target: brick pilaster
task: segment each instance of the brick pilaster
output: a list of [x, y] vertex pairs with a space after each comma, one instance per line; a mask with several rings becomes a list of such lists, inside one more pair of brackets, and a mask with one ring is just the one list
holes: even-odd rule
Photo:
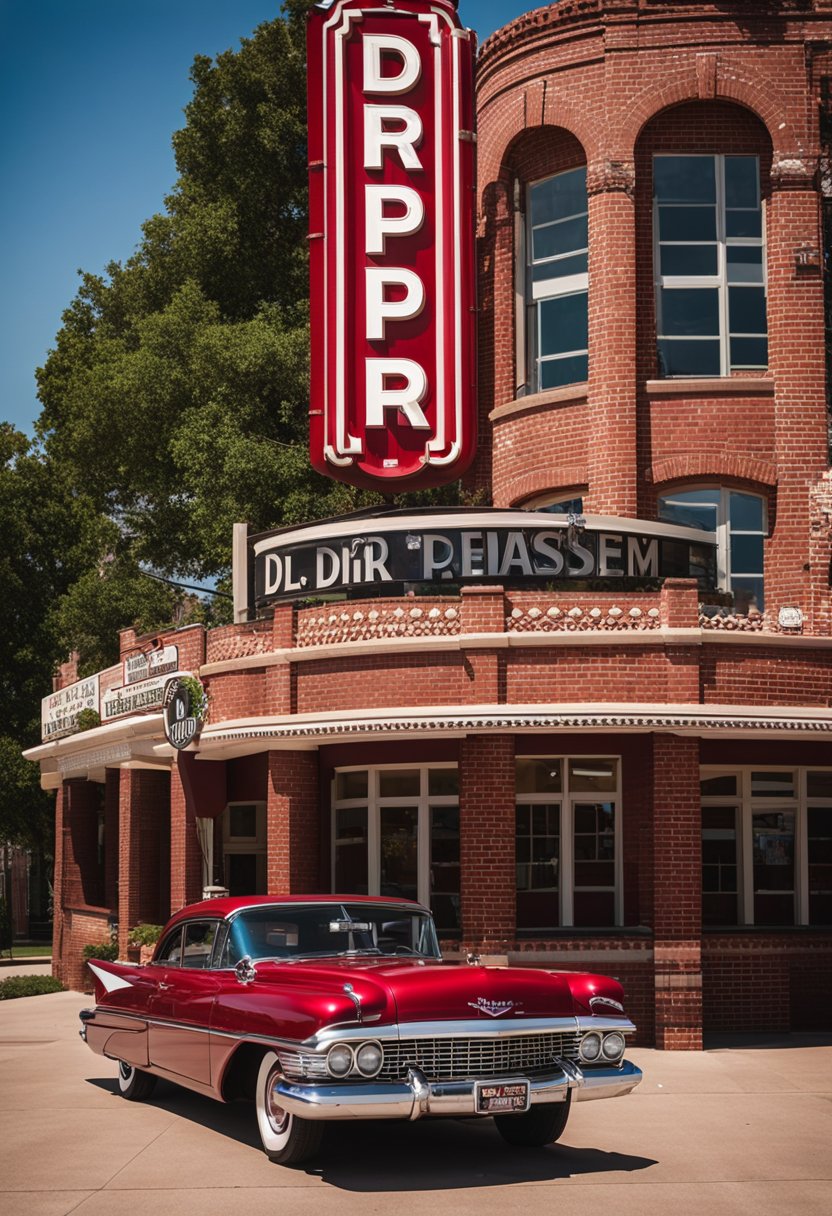
[[318, 756], [316, 752], [277, 751], [269, 753], [267, 809], [267, 881], [269, 894], [311, 893], [321, 889], [320, 860], [320, 815], [318, 795]]
[[200, 900], [202, 891], [202, 857], [196, 830], [195, 815], [189, 813], [185, 791], [178, 765], [174, 764], [171, 771], [170, 814], [170, 908], [171, 914], [188, 904]]
[[498, 947], [513, 939], [515, 924], [515, 773], [513, 736], [468, 736], [460, 745], [460, 830], [462, 938], [466, 946]]
[[[462, 686], [462, 697], [467, 704], [496, 704], [504, 701], [503, 674], [505, 659], [502, 651], [467, 646], [463, 651], [463, 664], [465, 676]], [[462, 635], [471, 634], [502, 634], [505, 630], [506, 609], [504, 592], [501, 586], [463, 587], [461, 592], [460, 621]]]
[[118, 903], [119, 853], [119, 794], [120, 782], [118, 769], [107, 769], [104, 790], [105, 852], [104, 882], [105, 906], [111, 910], [116, 910]]
[[654, 738], [653, 787], [654, 849], [654, 960], [656, 1015], [656, 1046], [662, 1049], [702, 1049], [701, 887], [701, 820], [699, 786], [699, 740], [659, 735]]

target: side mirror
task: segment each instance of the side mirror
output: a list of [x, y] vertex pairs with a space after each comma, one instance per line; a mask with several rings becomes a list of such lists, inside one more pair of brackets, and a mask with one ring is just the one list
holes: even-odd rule
[[247, 985], [253, 982], [256, 977], [256, 969], [253, 964], [250, 956], [246, 955], [238, 962], [235, 968], [235, 974], [238, 981], [243, 985]]

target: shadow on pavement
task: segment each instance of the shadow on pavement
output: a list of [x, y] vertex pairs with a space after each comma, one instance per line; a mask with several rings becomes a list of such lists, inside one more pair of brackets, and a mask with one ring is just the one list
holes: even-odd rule
[[[578, 1176], [629, 1173], [658, 1164], [655, 1159], [570, 1144], [570, 1127], [564, 1134], [564, 1142], [541, 1149], [522, 1149], [506, 1145], [490, 1120], [425, 1120], [417, 1122], [330, 1123], [319, 1159], [298, 1170], [348, 1192], [434, 1191], [547, 1181]], [[148, 1103], [189, 1120], [259, 1152], [260, 1146], [251, 1103], [223, 1105], [160, 1080], [153, 1096]], [[115, 1078], [87, 1078], [89, 1083], [121, 1100]]]

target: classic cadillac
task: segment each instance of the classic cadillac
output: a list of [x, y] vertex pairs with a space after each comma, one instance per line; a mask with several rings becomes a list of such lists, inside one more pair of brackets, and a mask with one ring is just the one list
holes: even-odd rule
[[626, 1036], [636, 1029], [624, 1014], [621, 986], [614, 980], [593, 974], [443, 963], [430, 912], [410, 901], [380, 897], [295, 897], [220, 898], [186, 907], [170, 919], [151, 962], [143, 966], [92, 960], [97, 1006], [81, 1013], [81, 1035], [93, 1051], [117, 1061], [119, 1092], [132, 1101], [149, 1097], [159, 1076], [221, 1101], [253, 1097], [262, 1146], [272, 1161], [295, 1165], [316, 1154], [327, 1120], [491, 1116], [504, 1139], [513, 1145], [542, 1146], [556, 1141], [565, 1128], [572, 1101], [626, 1095], [641, 1081], [641, 1070], [624, 1058]]

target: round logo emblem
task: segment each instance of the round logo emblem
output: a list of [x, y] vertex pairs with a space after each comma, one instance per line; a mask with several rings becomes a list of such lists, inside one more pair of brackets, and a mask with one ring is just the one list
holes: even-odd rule
[[163, 704], [163, 715], [165, 735], [169, 743], [178, 750], [182, 750], [195, 740], [203, 726], [202, 704], [197, 705], [190, 684], [196, 682], [192, 679], [175, 678], [166, 685]]

